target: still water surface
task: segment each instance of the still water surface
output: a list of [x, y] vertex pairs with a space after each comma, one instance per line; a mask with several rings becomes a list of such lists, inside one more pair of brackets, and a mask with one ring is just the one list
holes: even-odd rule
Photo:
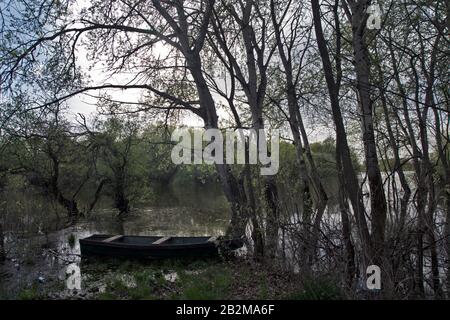
[[[144, 207], [136, 210], [122, 220], [118, 219], [112, 210], [100, 210], [71, 226], [47, 233], [39, 232], [33, 235], [19, 236], [13, 232], [7, 233], [6, 246], [8, 259], [4, 265], [0, 265], [0, 294], [9, 296], [14, 292], [31, 285], [40, 286], [64, 283], [65, 288], [60, 288], [67, 291], [83, 290], [85, 281], [89, 276], [90, 267], [84, 268], [85, 264], [81, 262], [80, 249], [78, 240], [96, 233], [142, 235], [159, 235], [196, 236], [219, 235], [224, 234], [229, 222], [229, 216], [228, 211], [220, 208], [204, 209], [181, 207]], [[170, 273], [164, 276], [169, 278], [174, 277]], [[98, 290], [102, 290], [100, 283]]]

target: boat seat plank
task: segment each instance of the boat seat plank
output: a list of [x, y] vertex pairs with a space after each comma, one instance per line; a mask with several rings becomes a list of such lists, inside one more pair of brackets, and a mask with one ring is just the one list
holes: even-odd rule
[[161, 244], [166, 241], [167, 241], [173, 237], [168, 236], [167, 237], [163, 237], [153, 242], [152, 244]]
[[216, 241], [218, 237], [217, 236], [213, 236], [211, 237], [206, 241], [209, 242], [215, 242]]
[[102, 241], [105, 242], [111, 242], [115, 240], [117, 240], [123, 237], [123, 235], [117, 235], [110, 237]]

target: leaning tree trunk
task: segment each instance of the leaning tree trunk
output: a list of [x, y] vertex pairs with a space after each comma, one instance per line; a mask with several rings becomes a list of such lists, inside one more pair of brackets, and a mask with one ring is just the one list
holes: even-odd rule
[[59, 190], [57, 197], [57, 199], [58, 203], [62, 205], [66, 210], [69, 218], [76, 218], [79, 214], [80, 213], [78, 209], [77, 203], [76, 201], [72, 199], [68, 199], [64, 197], [60, 191]]
[[109, 180], [110, 179], [103, 179], [99, 184], [97, 187], [95, 194], [94, 192], [94, 197], [88, 208], [86, 212], [86, 215], [88, 215], [94, 208], [96, 204], [100, 198], [101, 194], [101, 192], [104, 186]]
[[114, 206], [119, 212], [118, 216], [121, 217], [129, 213], [130, 209], [130, 202], [126, 194], [126, 163], [124, 163], [119, 166], [113, 168], [114, 176], [113, 186], [114, 190]]
[[[231, 209], [231, 215], [230, 227], [227, 233], [235, 237], [240, 237], [244, 235], [248, 219], [252, 220], [253, 226], [253, 231], [256, 239], [263, 239], [257, 219], [254, 207], [250, 208], [246, 197], [236, 178], [233, 174], [229, 165], [225, 164], [216, 164], [215, 166], [226, 197]], [[202, 116], [204, 122], [207, 129], [211, 128], [218, 129], [218, 118], [215, 106], [214, 100], [208, 88], [206, 80], [202, 73], [202, 66], [200, 56], [191, 54], [187, 58], [187, 63], [195, 82], [201, 105], [203, 109]], [[254, 241], [255, 252], [263, 252], [261, 241]]]
[[328, 196], [322, 183], [318, 170], [314, 161], [306, 132], [301, 115], [297, 107], [297, 116], [299, 120], [300, 131], [304, 142], [305, 154], [308, 160], [309, 166], [311, 184], [314, 190], [317, 200], [316, 198], [317, 203], [315, 207], [315, 214], [314, 219], [312, 225], [312, 229], [310, 237], [310, 247], [311, 245], [310, 259], [311, 265], [317, 257], [317, 247], [320, 231], [320, 227], [322, 220], [327, 204], [328, 200]]

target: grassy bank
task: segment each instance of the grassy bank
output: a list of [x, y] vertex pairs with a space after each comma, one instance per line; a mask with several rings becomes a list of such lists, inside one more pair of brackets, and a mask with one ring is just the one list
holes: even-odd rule
[[313, 281], [300, 281], [299, 275], [271, 268], [248, 260], [240, 259], [229, 261], [215, 260], [204, 260], [188, 261], [178, 260], [147, 262], [120, 261], [110, 260], [83, 262], [81, 266], [82, 274], [82, 285], [81, 290], [66, 290], [64, 280], [57, 280], [48, 285], [34, 284], [21, 290], [17, 296], [8, 298], [29, 299], [194, 299], [198, 300], [217, 299], [338, 299], [342, 297], [336, 285], [331, 280], [317, 279]]

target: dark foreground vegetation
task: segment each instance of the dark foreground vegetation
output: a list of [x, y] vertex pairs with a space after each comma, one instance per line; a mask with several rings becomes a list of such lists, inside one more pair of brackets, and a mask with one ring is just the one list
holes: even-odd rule
[[2, 299], [22, 299], [26, 300], [47, 299], [97, 299], [101, 300], [132, 299], [146, 300], [161, 299], [205, 300], [216, 299], [292, 299], [313, 300], [354, 298], [354, 293], [345, 292], [339, 287], [338, 280], [332, 276], [322, 276], [311, 279], [305, 279], [300, 283], [296, 275], [286, 271], [238, 258], [231, 261], [222, 261], [218, 259], [189, 261], [183, 260], [172, 260], [155, 262], [124, 261], [109, 259], [83, 261], [81, 265], [83, 276], [83, 289], [67, 290], [65, 280], [53, 279], [43, 284], [37, 281], [14, 292], [2, 292]]
[[[295, 272], [299, 284], [311, 279], [313, 287], [319, 284], [322, 275], [333, 275], [338, 288], [362, 298], [367, 267], [376, 264], [382, 269], [382, 298], [450, 298], [450, 242], [449, 33], [449, 1], [379, 0], [375, 14], [370, 0], [297, 1], [293, 0], [175, 0], [94, 0], [83, 2], [68, 0], [13, 0], [0, 2], [0, 259], [8, 258], [10, 238], [30, 224], [39, 233], [47, 235], [54, 215], [71, 223], [94, 215], [102, 197], [121, 219], [127, 216], [137, 204], [174, 202], [173, 188], [177, 186], [194, 192], [199, 185], [219, 186], [226, 203], [227, 229], [222, 231], [233, 237], [247, 236], [248, 257], [264, 270], [281, 269]], [[220, 164], [176, 167], [170, 160], [170, 133], [174, 128], [195, 123], [206, 129], [227, 129], [282, 130], [281, 167], [277, 175], [261, 176], [259, 165]], [[152, 271], [139, 271], [136, 292], [112, 280], [108, 297], [154, 296], [190, 294], [233, 295], [234, 274], [247, 272], [225, 262], [205, 267], [212, 273], [211, 287], [195, 288], [197, 275], [180, 275], [179, 293], [146, 287], [145, 281], [159, 281]], [[263, 275], [254, 279], [253, 294], [277, 295], [275, 283], [264, 284]], [[97, 112], [88, 115], [77, 112], [94, 104]]]

